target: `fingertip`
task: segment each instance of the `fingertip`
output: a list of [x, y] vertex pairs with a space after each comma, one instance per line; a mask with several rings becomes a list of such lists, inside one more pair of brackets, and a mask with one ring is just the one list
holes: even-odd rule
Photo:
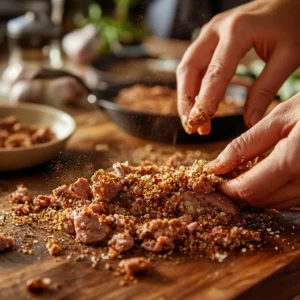
[[204, 136], [210, 134], [211, 130], [211, 122], [208, 122], [198, 127], [197, 131], [199, 135]]
[[242, 201], [243, 200], [239, 195], [236, 188], [235, 187], [236, 184], [235, 183], [236, 179], [233, 179], [233, 180], [226, 182], [220, 184], [219, 187], [218, 187], [221, 192], [228, 196], [228, 197], [233, 199]]

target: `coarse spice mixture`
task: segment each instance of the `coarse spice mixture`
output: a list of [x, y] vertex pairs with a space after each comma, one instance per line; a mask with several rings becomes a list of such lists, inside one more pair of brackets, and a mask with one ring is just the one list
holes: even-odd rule
[[[23, 185], [19, 185], [16, 191], [9, 195], [9, 200], [13, 205], [12, 211], [5, 214], [5, 222], [11, 222], [15, 228], [14, 233], [16, 239], [22, 238], [22, 246], [17, 247], [18, 251], [31, 255], [39, 242], [43, 242], [50, 255], [66, 257], [66, 259], [85, 260], [90, 258], [92, 267], [96, 268], [100, 262], [106, 261], [104, 268], [124, 277], [119, 285], [126, 285], [130, 282], [137, 283], [136, 274], [150, 269], [151, 261], [157, 258], [175, 259], [177, 252], [196, 257], [206, 257], [213, 261], [222, 262], [232, 253], [252, 251], [263, 247], [271, 233], [277, 237], [279, 233], [271, 229], [273, 211], [260, 209], [232, 203], [226, 196], [216, 191], [216, 186], [227, 179], [242, 173], [257, 163], [257, 159], [252, 162], [248, 162], [238, 169], [229, 174], [227, 178], [214, 175], [206, 166], [206, 160], [195, 160], [192, 155], [178, 153], [170, 157], [163, 163], [156, 163], [145, 161], [136, 166], [129, 165], [129, 163], [115, 163], [111, 169], [96, 171], [90, 181], [84, 178], [80, 178], [69, 186], [63, 185], [54, 189], [51, 195], [36, 195]], [[14, 247], [12, 237], [0, 234], [0, 251]], [[111, 260], [121, 260], [117, 268], [111, 264]], [[21, 228], [26, 228], [26, 234], [21, 234]], [[136, 258], [135, 250], [140, 252]]]

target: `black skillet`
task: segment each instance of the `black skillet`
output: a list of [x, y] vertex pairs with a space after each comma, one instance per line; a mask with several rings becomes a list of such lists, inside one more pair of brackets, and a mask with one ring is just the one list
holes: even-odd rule
[[[131, 83], [114, 83], [103, 85], [93, 91], [86, 87], [82, 80], [78, 77], [70, 73], [58, 70], [42, 69], [32, 79], [53, 78], [68, 76], [72, 76], [78, 80], [86, 88], [89, 93], [95, 96], [96, 102], [99, 108], [103, 109], [110, 119], [113, 122], [121, 129], [133, 136], [140, 138], [159, 142], [168, 143], [186, 144], [211, 142], [215, 141], [231, 139], [243, 133], [246, 129], [243, 119], [243, 115], [242, 108], [238, 114], [215, 117], [212, 121], [212, 129], [210, 134], [206, 136], [201, 136], [197, 134], [188, 135], [183, 129], [179, 117], [171, 115], [162, 115], [144, 112], [140, 112], [124, 108], [115, 103], [114, 100], [121, 89], [129, 87], [138, 82]], [[237, 85], [230, 85], [226, 94], [245, 101], [247, 94], [247, 88]], [[139, 82], [147, 86], [166, 85], [160, 82]], [[175, 85], [168, 84], [169, 87], [176, 88]]]
[[[242, 109], [238, 114], [225, 116], [215, 117], [212, 121], [212, 130], [210, 134], [206, 136], [201, 136], [197, 134], [188, 135], [183, 129], [179, 117], [171, 115], [160, 115], [151, 113], [134, 111], [120, 106], [113, 102], [121, 88], [122, 89], [133, 85], [128, 83], [125, 84], [117, 84], [109, 85], [105, 88], [95, 90], [94, 94], [97, 98], [97, 105], [104, 110], [110, 119], [112, 121], [129, 134], [136, 137], [149, 140], [166, 143], [179, 143], [183, 144], [208, 142], [231, 139], [239, 135], [247, 129], [243, 120], [243, 114]], [[227, 89], [227, 94], [245, 100], [248, 91], [243, 86], [232, 85]], [[146, 86], [165, 85], [160, 82], [144, 83]], [[167, 85], [175, 89], [175, 86]]]

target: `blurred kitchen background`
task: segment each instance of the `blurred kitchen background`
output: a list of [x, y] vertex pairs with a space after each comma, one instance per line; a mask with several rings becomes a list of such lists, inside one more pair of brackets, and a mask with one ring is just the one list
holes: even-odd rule
[[[202, 26], [216, 14], [245, 3], [245, 0], [97, 0], [0, 0], [0, 70], [2, 74], [0, 93], [8, 98], [10, 102], [40, 102], [45, 99], [52, 104], [56, 101], [67, 103], [76, 101], [86, 103], [86, 94], [110, 81], [135, 81], [155, 78], [165, 82], [175, 81], [175, 70], [184, 52], [192, 40], [198, 36]], [[259, 75], [265, 64], [260, 59], [248, 64], [247, 58], [237, 69], [237, 76], [247, 76], [250, 81]], [[300, 78], [298, 74], [289, 80], [279, 92], [280, 99], [286, 99], [299, 90]], [[51, 83], [50, 87], [44, 83], [46, 78]], [[92, 97], [89, 102], [96, 101]]]

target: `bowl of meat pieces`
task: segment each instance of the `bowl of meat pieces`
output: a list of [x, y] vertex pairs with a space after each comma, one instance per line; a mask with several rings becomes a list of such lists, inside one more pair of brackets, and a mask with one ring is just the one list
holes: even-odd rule
[[46, 162], [53, 158], [59, 151], [63, 149], [76, 127], [75, 122], [71, 116], [57, 109], [42, 105], [32, 104], [22, 104], [12, 105], [0, 104], [0, 171], [9, 171], [22, 169], [35, 166]]

